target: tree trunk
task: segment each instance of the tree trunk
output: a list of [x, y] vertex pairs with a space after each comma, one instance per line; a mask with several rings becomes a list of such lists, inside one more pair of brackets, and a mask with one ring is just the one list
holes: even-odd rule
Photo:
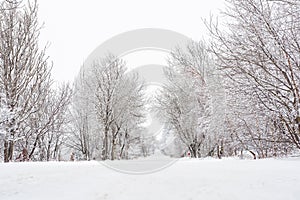
[[8, 162], [12, 160], [13, 158], [13, 154], [14, 142], [12, 141], [5, 141], [4, 144], [4, 162]]
[[114, 158], [115, 150], [115, 136], [113, 136], [112, 141], [111, 154], [111, 160], [114, 160], [115, 156]]
[[193, 158], [197, 158], [197, 152], [195, 144], [191, 144], [189, 147], [192, 159]]
[[9, 141], [8, 156], [9, 161], [11, 161], [13, 158], [14, 144], [14, 142], [13, 141]]
[[8, 143], [6, 140], [4, 143], [4, 162], [9, 162], [8, 155]]
[[47, 147], [46, 156], [46, 160], [49, 161], [50, 160], [50, 156], [51, 152], [50, 151], [51, 146], [51, 142], [49, 142]]
[[102, 159], [104, 160], [108, 159], [108, 129], [109, 128], [105, 127], [104, 137], [102, 151]]
[[120, 158], [123, 159], [124, 158], [123, 153], [125, 145], [125, 144], [126, 143], [122, 144], [122, 146], [120, 150]]

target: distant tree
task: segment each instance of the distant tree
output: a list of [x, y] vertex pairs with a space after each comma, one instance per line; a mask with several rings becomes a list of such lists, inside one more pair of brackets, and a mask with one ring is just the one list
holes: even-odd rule
[[88, 74], [86, 74], [84, 68], [82, 67], [78, 76], [74, 82], [74, 94], [71, 103], [70, 111], [69, 115], [71, 123], [69, 125], [70, 135], [69, 133], [68, 138], [66, 144], [72, 151], [74, 151], [79, 159], [89, 160], [99, 156], [98, 150], [102, 148], [101, 140], [102, 142], [101, 136], [99, 133], [101, 130], [101, 124], [97, 122], [93, 100], [93, 95], [91, 95], [91, 89], [88, 84]]
[[121, 60], [110, 54], [99, 62], [96, 62], [93, 67], [95, 78], [95, 105], [97, 118], [103, 127], [103, 146], [102, 159], [115, 159], [117, 146], [128, 145], [130, 133], [139, 127], [144, 118], [143, 109], [144, 104], [143, 99], [143, 90], [144, 86], [139, 81], [138, 77], [134, 74], [129, 75], [125, 74], [126, 70], [125, 63]]
[[[80, 91], [74, 97], [74, 103], [73, 112], [80, 114], [76, 130], [77, 134], [75, 139], [71, 137], [73, 145], [71, 145], [84, 152], [88, 144], [94, 143], [90, 138], [94, 138], [96, 132], [98, 145], [97, 148], [102, 148], [100, 155], [101, 159], [120, 159], [129, 158], [128, 153], [134, 146], [139, 145], [142, 129], [141, 125], [145, 118], [144, 107], [144, 86], [137, 74], [127, 73], [125, 62], [111, 54], [98, 60], [95, 60], [93, 64], [85, 69], [83, 68], [81, 73], [84, 74], [76, 82]], [[77, 106], [79, 101], [82, 101], [81, 106]]]
[[191, 42], [187, 47], [186, 52], [182, 49], [177, 49], [170, 54], [169, 65], [165, 70], [165, 74], [169, 82], [165, 85], [157, 99], [158, 107], [158, 112], [162, 117], [166, 123], [168, 128], [175, 134], [190, 152], [192, 157], [197, 157], [206, 156], [210, 150], [206, 148], [210, 137], [214, 134], [209, 132], [211, 120], [212, 112], [211, 95], [209, 89], [207, 75], [209, 68], [212, 64], [206, 51], [203, 43]]

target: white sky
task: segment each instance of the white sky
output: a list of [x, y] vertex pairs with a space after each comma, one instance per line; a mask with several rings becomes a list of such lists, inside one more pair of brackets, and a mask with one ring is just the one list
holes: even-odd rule
[[210, 13], [218, 13], [219, 9], [223, 7], [224, 0], [153, 0], [149, 1], [135, 0], [84, 0], [39, 0], [39, 17], [40, 21], [45, 23], [44, 28], [41, 33], [40, 42], [43, 46], [47, 41], [51, 44], [47, 52], [54, 64], [53, 71], [53, 76], [56, 81], [73, 81], [84, 61], [88, 56], [98, 45], [114, 36], [127, 31], [142, 28], [160, 28], [167, 29], [181, 33], [193, 39], [198, 40], [202, 38], [205, 31], [201, 18], [208, 17]]

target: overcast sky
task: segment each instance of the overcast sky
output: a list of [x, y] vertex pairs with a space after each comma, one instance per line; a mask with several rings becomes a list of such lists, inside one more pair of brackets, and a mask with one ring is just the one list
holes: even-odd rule
[[153, 0], [149, 1], [133, 0], [111, 0], [107, 1], [91, 0], [54, 0], [48, 1], [44, 0], [39, 2], [39, 20], [45, 23], [41, 33], [40, 42], [43, 46], [47, 42], [49, 42], [48, 54], [54, 63], [53, 74], [54, 79], [58, 81], [73, 81], [84, 61], [93, 50], [99, 45], [108, 39], [118, 34], [135, 29], [146, 28], [160, 28], [167, 29], [181, 33], [193, 39], [198, 40], [202, 38], [205, 30], [201, 18], [209, 16], [210, 12], [217, 13], [224, 5], [223, 0]]

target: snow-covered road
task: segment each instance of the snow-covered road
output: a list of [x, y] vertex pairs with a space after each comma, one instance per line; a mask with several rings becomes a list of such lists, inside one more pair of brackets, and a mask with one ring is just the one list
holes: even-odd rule
[[[209, 200], [213, 199], [220, 200], [224, 199], [233, 200], [237, 199], [266, 200], [300, 200], [300, 158], [291, 158], [279, 160], [270, 159], [264, 160], [249, 160], [227, 159], [220, 160], [206, 159], [202, 160], [180, 159], [172, 165], [162, 170], [152, 173], [137, 175], [122, 173], [115, 171], [96, 161], [86, 162], [59, 162], [37, 163], [0, 163], [0, 200], [24, 200], [28, 199], [33, 200], [40, 200], [44, 199], [55, 200], [59, 199], [82, 200], [102, 200], [106, 199], [119, 200], [142, 200], [147, 199], [152, 200], [156, 200], [160, 199], [165, 200], [169, 199], [174, 200]], [[114, 161], [116, 166], [122, 166], [124, 161]], [[134, 162], [144, 162], [142, 159]]]

